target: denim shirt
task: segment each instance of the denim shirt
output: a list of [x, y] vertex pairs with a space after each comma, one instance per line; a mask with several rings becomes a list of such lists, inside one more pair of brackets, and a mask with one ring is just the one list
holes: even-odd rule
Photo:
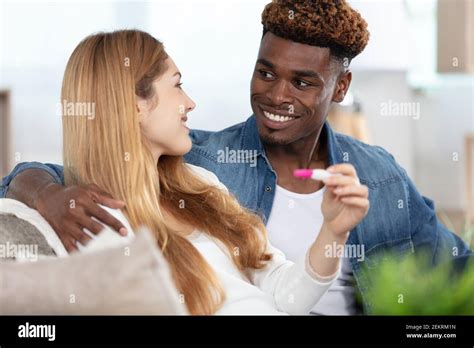
[[[470, 250], [462, 240], [439, 223], [435, 214], [433, 201], [421, 195], [402, 167], [396, 163], [392, 155], [380, 147], [365, 144], [350, 137], [335, 133], [326, 122], [322, 129], [323, 139], [327, 139], [328, 158], [330, 165], [338, 163], [351, 163], [355, 168], [361, 183], [369, 188], [370, 209], [366, 217], [350, 233], [346, 246], [351, 250], [363, 250], [363, 255], [351, 255], [350, 262], [355, 279], [362, 298], [365, 311], [370, 311], [370, 300], [365, 294], [371, 283], [367, 272], [363, 272], [361, 267], [364, 263], [369, 270], [377, 265], [380, 256], [388, 252], [399, 256], [421, 250], [428, 252], [433, 265], [446, 258], [471, 254]], [[187, 162], [207, 169], [215, 173], [220, 180], [238, 200], [241, 204], [260, 215], [264, 222], [268, 221], [272, 208], [277, 180], [277, 176], [266, 155], [259, 136], [255, 118], [253, 114], [247, 121], [217, 132], [194, 130], [190, 133], [193, 143], [192, 150], [184, 157]], [[4, 197], [13, 177], [28, 168], [45, 169], [59, 184], [64, 182], [62, 166], [32, 162], [18, 164], [10, 174], [3, 179], [0, 189], [0, 197]]]

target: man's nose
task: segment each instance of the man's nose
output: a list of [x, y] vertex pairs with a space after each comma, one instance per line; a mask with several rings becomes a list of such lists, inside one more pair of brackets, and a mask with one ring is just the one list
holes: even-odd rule
[[290, 90], [289, 86], [290, 87], [288, 82], [280, 80], [275, 82], [268, 92], [267, 95], [274, 105], [280, 105], [286, 103], [292, 104], [293, 100]]

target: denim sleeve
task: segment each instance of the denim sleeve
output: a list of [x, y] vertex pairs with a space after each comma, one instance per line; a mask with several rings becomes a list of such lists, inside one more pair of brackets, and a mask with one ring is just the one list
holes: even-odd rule
[[25, 170], [30, 169], [40, 169], [45, 171], [50, 174], [53, 178], [55, 182], [65, 185], [64, 184], [63, 166], [54, 164], [46, 163], [45, 164], [37, 162], [22, 162], [15, 166], [15, 167], [10, 173], [10, 174], [4, 177], [0, 185], [0, 198], [5, 198], [10, 184], [13, 179], [19, 174]]
[[411, 180], [407, 177], [408, 195], [408, 204], [412, 230], [411, 232], [415, 250], [427, 249], [428, 253], [432, 258], [432, 263], [435, 264], [460, 256], [470, 255], [472, 252], [463, 240], [440, 223], [436, 216], [434, 202], [428, 198], [424, 197], [419, 193]]
[[440, 262], [467, 255], [472, 256], [473, 253], [462, 239], [454, 233], [450, 231], [440, 223], [437, 217], [434, 202], [430, 199], [422, 196], [411, 179], [408, 176], [407, 172], [398, 164], [393, 156], [388, 152], [381, 148], [391, 159], [403, 178], [405, 185], [410, 224], [410, 232], [415, 252], [427, 252], [432, 259], [432, 264], [437, 264]]
[[210, 135], [214, 133], [215, 132], [210, 131], [206, 131], [202, 130], [192, 129], [190, 132], [190, 137], [192, 141], [193, 144], [197, 144], [198, 145], [204, 142], [208, 139]]
[[392, 155], [389, 154], [397, 168], [399, 169], [404, 179], [407, 197], [407, 204], [409, 211], [409, 215], [412, 240], [415, 252], [427, 252], [432, 259], [432, 264], [436, 264], [459, 256], [472, 255], [472, 252], [463, 240], [440, 223], [436, 215], [435, 206], [432, 200], [421, 195], [412, 181], [408, 176], [406, 172], [395, 160]]

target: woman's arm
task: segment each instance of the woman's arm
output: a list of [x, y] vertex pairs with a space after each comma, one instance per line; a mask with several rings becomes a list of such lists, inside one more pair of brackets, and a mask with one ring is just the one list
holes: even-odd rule
[[267, 252], [273, 255], [272, 260], [266, 264], [265, 268], [259, 270], [255, 269], [247, 269], [247, 275], [250, 281], [272, 297], [278, 310], [284, 312], [291, 314], [307, 314], [311, 311], [333, 282], [337, 278], [339, 271], [329, 277], [323, 277], [315, 273], [309, 263], [309, 253], [302, 255], [295, 263], [286, 259], [285, 254], [268, 243]]

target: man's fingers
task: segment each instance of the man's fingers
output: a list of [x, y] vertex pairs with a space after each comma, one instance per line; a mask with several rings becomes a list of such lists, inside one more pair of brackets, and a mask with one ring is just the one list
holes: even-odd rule
[[94, 191], [90, 193], [92, 197], [95, 202], [104, 205], [113, 209], [120, 209], [124, 207], [125, 206], [125, 202], [115, 199], [110, 195], [107, 193], [103, 191]]
[[95, 201], [101, 204], [109, 207], [115, 209], [120, 209], [124, 207], [126, 203], [122, 201], [113, 197], [107, 192], [98, 187], [96, 184], [90, 184], [86, 186], [88, 191], [89, 192], [94, 200]]
[[59, 236], [61, 241], [63, 244], [67, 252], [69, 253], [73, 252], [77, 250], [77, 246], [75, 245], [73, 240], [68, 236]]
[[79, 225], [73, 224], [68, 229], [68, 234], [85, 246], [92, 238], [85, 232], [82, 229]]
[[340, 199], [342, 203], [347, 204], [352, 206], [356, 206], [362, 208], [366, 208], [369, 206], [369, 202], [368, 199], [355, 196], [351, 196], [349, 197], [341, 197]]
[[104, 194], [96, 194], [95, 198], [96, 198], [97, 203], [104, 205], [113, 209], [121, 209], [125, 206], [125, 202], [115, 199], [110, 196], [102, 195]]
[[89, 207], [88, 206], [87, 211], [98, 220], [103, 223], [109, 226], [116, 231], [125, 236], [128, 232], [124, 225], [118, 220], [111, 215], [106, 211], [97, 205], [93, 205]]
[[338, 186], [355, 185], [359, 185], [359, 182], [357, 178], [345, 175], [339, 175], [335, 176], [332, 176], [328, 178], [323, 181], [325, 185], [330, 186]]
[[338, 196], [342, 197], [347, 196], [353, 196], [368, 197], [368, 187], [364, 185], [356, 186], [352, 185], [348, 185], [348, 186], [341, 187], [337, 187], [333, 192]]
[[353, 165], [348, 163], [344, 163], [342, 164], [336, 164], [329, 167], [326, 169], [331, 173], [339, 173], [345, 175], [347, 175], [353, 177], [357, 177], [356, 171]]
[[104, 226], [96, 221], [92, 219], [92, 217], [85, 215], [81, 216], [77, 216], [77, 223], [81, 226], [88, 229], [90, 232], [96, 235], [101, 232], [104, 228]]

